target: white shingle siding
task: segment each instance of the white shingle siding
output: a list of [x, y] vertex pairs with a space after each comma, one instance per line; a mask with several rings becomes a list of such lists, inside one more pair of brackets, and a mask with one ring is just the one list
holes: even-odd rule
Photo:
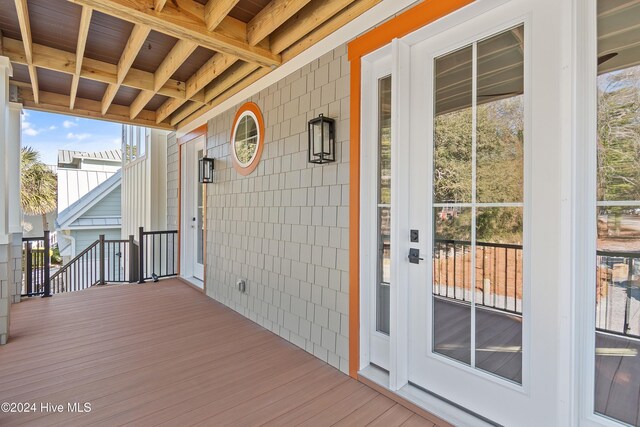
[[[344, 45], [249, 99], [259, 105], [265, 118], [265, 145], [260, 165], [247, 177], [239, 175], [231, 165], [229, 139], [236, 108], [208, 121], [207, 153], [216, 159], [216, 182], [207, 186], [207, 243], [207, 291], [209, 295], [343, 371], [348, 371], [348, 247], [349, 105], [348, 64]], [[307, 122], [321, 113], [336, 119], [337, 163], [320, 166], [307, 163]], [[169, 222], [177, 222], [177, 147], [174, 139], [169, 138], [168, 194]], [[235, 285], [238, 279], [247, 279], [247, 294], [240, 293]]]

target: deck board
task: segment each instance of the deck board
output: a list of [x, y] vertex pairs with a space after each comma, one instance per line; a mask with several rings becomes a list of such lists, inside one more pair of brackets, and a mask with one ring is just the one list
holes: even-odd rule
[[124, 425], [146, 426], [165, 425], [320, 425], [416, 425], [433, 426], [433, 423], [366, 386], [352, 379], [320, 360], [177, 280], [166, 280], [156, 284], [108, 286], [55, 296], [47, 299], [34, 298], [12, 306], [11, 341], [0, 349], [0, 401], [66, 404], [70, 402], [91, 402], [91, 413], [58, 413], [0, 414], [0, 425], [69, 426], [90, 424], [107, 426]]

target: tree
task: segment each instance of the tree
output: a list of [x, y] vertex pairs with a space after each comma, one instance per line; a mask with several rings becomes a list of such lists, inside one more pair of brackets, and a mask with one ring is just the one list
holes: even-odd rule
[[41, 215], [43, 224], [43, 229], [48, 231], [48, 226], [46, 214], [53, 211], [57, 208], [57, 177], [39, 158], [39, 153], [30, 147], [23, 147], [21, 150], [21, 187], [20, 194], [22, 212], [27, 215]]

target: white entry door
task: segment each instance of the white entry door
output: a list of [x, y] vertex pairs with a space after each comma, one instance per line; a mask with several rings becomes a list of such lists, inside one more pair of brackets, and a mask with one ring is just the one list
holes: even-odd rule
[[526, 344], [527, 308], [527, 237], [524, 232], [527, 219], [525, 211], [527, 171], [525, 167], [529, 130], [526, 123], [528, 93], [526, 80], [528, 23], [516, 22], [484, 32], [480, 30], [485, 18], [474, 25], [473, 21], [414, 45], [410, 54], [411, 95], [404, 107], [410, 118], [409, 227], [419, 232], [410, 243], [408, 270], [408, 381], [483, 417], [504, 425], [526, 425], [521, 416], [531, 410], [534, 400], [527, 393], [528, 382], [526, 359], [530, 350]]
[[193, 277], [204, 281], [204, 184], [199, 183], [198, 171], [199, 167], [199, 160], [203, 157], [204, 149], [204, 137], [200, 137], [190, 142], [183, 147], [182, 166], [182, 195], [183, 204], [182, 226], [183, 232], [182, 276], [187, 277]]

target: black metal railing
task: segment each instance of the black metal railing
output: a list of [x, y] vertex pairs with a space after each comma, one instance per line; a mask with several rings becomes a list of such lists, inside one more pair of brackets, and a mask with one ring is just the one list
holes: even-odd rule
[[475, 304], [505, 312], [518, 315], [522, 315], [522, 298], [523, 284], [522, 267], [522, 245], [481, 242], [476, 243], [475, 263], [476, 272], [475, 285], [471, 284], [472, 276], [471, 272], [473, 256], [471, 242], [458, 240], [436, 239], [434, 243], [433, 264], [433, 293], [438, 296], [464, 302], [471, 302], [473, 298], [472, 292], [475, 292]]
[[46, 296], [50, 295], [49, 285], [50, 265], [50, 231], [45, 231], [43, 237], [31, 238], [22, 238], [22, 269], [23, 273], [22, 290], [22, 296], [35, 296], [42, 295]]
[[611, 251], [599, 250], [597, 256], [596, 330], [640, 339], [640, 252]]
[[[38, 295], [49, 296], [53, 294], [82, 290], [92, 286], [113, 283], [142, 283], [147, 279], [156, 279], [177, 275], [178, 269], [177, 263], [178, 237], [177, 230], [163, 231], [146, 231], [141, 227], [139, 231], [139, 242], [131, 234], [127, 240], [107, 240], [103, 234], [98, 239], [49, 277], [50, 267], [48, 245], [48, 238], [31, 239], [23, 239], [25, 258], [23, 264], [25, 272], [23, 282], [24, 296], [33, 296]], [[33, 248], [34, 244], [44, 246], [40, 252]], [[46, 254], [43, 259], [40, 253]]]
[[155, 280], [166, 277], [175, 276], [178, 274], [178, 230], [158, 231], [146, 231], [140, 226], [138, 235], [139, 251], [138, 279], [139, 283], [143, 283], [149, 279]]
[[76, 291], [88, 288], [94, 285], [101, 283], [102, 274], [101, 265], [103, 260], [100, 254], [100, 243], [104, 237], [100, 235], [101, 239], [96, 241], [51, 275], [51, 294]]

